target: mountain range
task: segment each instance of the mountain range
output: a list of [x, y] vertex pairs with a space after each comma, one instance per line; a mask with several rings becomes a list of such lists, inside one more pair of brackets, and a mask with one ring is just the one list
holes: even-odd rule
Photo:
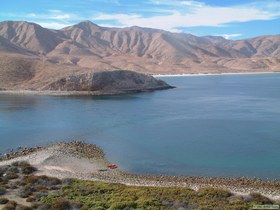
[[7, 85], [19, 85], [27, 81], [31, 83], [35, 80], [40, 80], [85, 72], [112, 70], [131, 70], [144, 73], [155, 74], [207, 73], [258, 72], [271, 72], [280, 70], [280, 35], [264, 36], [241, 40], [228, 40], [218, 36], [206, 36], [200, 37], [184, 33], [173, 33], [161, 30], [137, 27], [115, 28], [101, 27], [89, 21], [85, 21], [59, 30], [46, 29], [37, 24], [23, 21], [5, 21], [0, 23], [0, 82]]

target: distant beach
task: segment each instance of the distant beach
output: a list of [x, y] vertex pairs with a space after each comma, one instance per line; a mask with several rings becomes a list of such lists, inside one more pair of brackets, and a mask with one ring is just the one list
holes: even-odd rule
[[280, 72], [280, 71], [276, 71], [278, 72], [245, 72], [229, 73], [199, 73], [183, 74], [152, 74], [152, 76], [157, 77], [176, 77], [193, 76], [208, 76], [225, 75], [243, 75], [260, 74], [279, 74]]

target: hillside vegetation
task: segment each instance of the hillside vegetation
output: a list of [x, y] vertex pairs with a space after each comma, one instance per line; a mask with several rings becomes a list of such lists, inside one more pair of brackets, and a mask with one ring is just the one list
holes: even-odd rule
[[242, 196], [234, 195], [229, 191], [221, 189], [208, 187], [202, 188], [197, 191], [188, 188], [180, 187], [145, 187], [127, 186], [120, 184], [113, 184], [96, 181], [86, 181], [74, 179], [60, 179], [44, 176], [34, 176], [35, 168], [25, 162], [14, 162], [13, 164], [0, 167], [0, 209], [6, 210], [17, 209], [25, 210], [34, 209], [51, 209], [55, 210], [78, 209], [91, 209], [95, 210], [100, 209], [179, 209], [236, 209], [251, 209], [254, 204], [273, 204], [273, 201], [256, 193], [252, 193], [248, 196]]

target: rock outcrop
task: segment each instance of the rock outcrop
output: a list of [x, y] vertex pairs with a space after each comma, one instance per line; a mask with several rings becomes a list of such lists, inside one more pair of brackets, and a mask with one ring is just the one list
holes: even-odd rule
[[56, 81], [52, 82], [44, 87], [42, 87], [42, 90], [55, 91], [88, 91], [95, 92], [97, 91], [106, 94], [122, 92], [137, 92], [164, 89], [173, 88], [163, 81], [155, 78], [151, 76], [126, 70], [116, 70], [114, 71], [105, 71], [73, 75], [61, 78]]

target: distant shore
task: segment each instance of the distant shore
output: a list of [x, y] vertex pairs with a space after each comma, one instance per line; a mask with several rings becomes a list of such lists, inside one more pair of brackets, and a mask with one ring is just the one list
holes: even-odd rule
[[275, 71], [277, 72], [244, 72], [228, 73], [200, 73], [180, 74], [152, 74], [153, 77], [176, 77], [193, 76], [209, 76], [230, 75], [246, 75], [263, 74], [280, 74], [280, 71]]
[[247, 195], [252, 192], [257, 192], [271, 199], [280, 199], [280, 180], [263, 180], [255, 178], [247, 178], [243, 177], [237, 178], [194, 177], [166, 176], [146, 175], [130, 174], [117, 169], [110, 169], [107, 167], [110, 163], [106, 158], [104, 153], [101, 149], [94, 145], [78, 141], [68, 143], [61, 143], [50, 145], [45, 147], [25, 148], [18, 151], [7, 154], [0, 157], [0, 166], [11, 164], [12, 162], [19, 161], [26, 161], [38, 168], [37, 175], [45, 175], [60, 178], [76, 178], [86, 180], [99, 180], [111, 183], [119, 183], [127, 185], [140, 186], [156, 186], [175, 187], [173, 186], [188, 187], [197, 190], [201, 187], [211, 186], [226, 189], [236, 194], [243, 195]]

